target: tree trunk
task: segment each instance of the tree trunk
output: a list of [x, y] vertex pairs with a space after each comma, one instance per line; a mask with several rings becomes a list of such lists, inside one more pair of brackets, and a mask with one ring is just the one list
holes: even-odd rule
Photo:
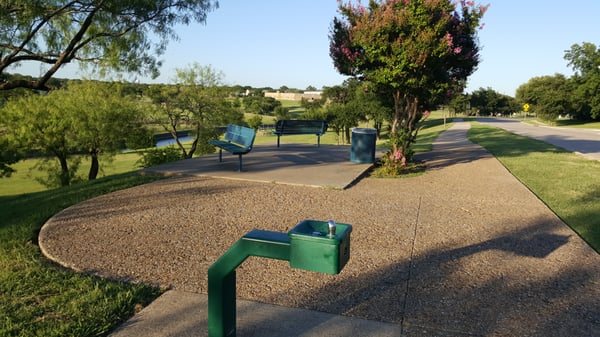
[[95, 180], [97, 177], [99, 170], [98, 150], [94, 149], [90, 151], [91, 161], [91, 165], [88, 177], [88, 180]]
[[61, 186], [69, 186], [70, 184], [70, 174], [67, 161], [67, 156], [58, 156], [61, 168], [60, 179]]
[[350, 129], [349, 127], [345, 127], [345, 132], [346, 144], [350, 144], [351, 142], [350, 133]]
[[183, 157], [184, 158], [188, 158], [188, 154], [184, 146], [180, 141], [176, 131], [171, 132], [171, 134], [175, 140], [177, 145], [180, 149], [182, 151]]
[[382, 122], [376, 121], [374, 123], [374, 127], [376, 130], [376, 138], [379, 140], [381, 136]]
[[[400, 91], [397, 89], [393, 96], [394, 100], [394, 119], [393, 117], [390, 133], [390, 141], [393, 135], [396, 135], [401, 123], [402, 111], [402, 106], [401, 102]], [[393, 153], [397, 153], [398, 149], [397, 142], [392, 142], [392, 149]]]
[[192, 158], [194, 153], [195, 153], [197, 146], [198, 143], [201, 135], [200, 134], [200, 127], [201, 126], [197, 125], [196, 130], [196, 135], [189, 151], [187, 156], [184, 158]]

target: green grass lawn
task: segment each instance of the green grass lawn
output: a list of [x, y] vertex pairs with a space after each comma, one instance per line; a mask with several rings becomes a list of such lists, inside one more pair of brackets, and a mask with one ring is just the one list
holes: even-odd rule
[[283, 107], [288, 108], [290, 112], [294, 118], [300, 117], [300, 116], [305, 110], [301, 105], [301, 101], [291, 100], [280, 100], [280, 103], [281, 101]]
[[145, 306], [160, 294], [160, 290], [149, 286], [110, 281], [91, 276], [79, 274], [56, 265], [48, 261], [43, 257], [37, 244], [37, 237], [40, 229], [46, 220], [64, 208], [95, 196], [151, 181], [155, 179], [131, 173], [116, 175], [90, 182], [81, 183], [71, 187], [39, 192], [27, 193], [16, 196], [0, 196], [0, 336], [104, 336], [134, 313], [136, 307]]
[[598, 252], [600, 252], [600, 162], [586, 159], [578, 155], [530, 138], [519, 136], [497, 128], [474, 123], [468, 134], [470, 140], [484, 147], [491, 153], [516, 177], [534, 193], [567, 224], [572, 228]]
[[[16, 195], [24, 193], [29, 193], [43, 191], [49, 189], [35, 179], [38, 178], [44, 178], [47, 173], [39, 171], [35, 168], [41, 159], [34, 158], [21, 161], [12, 166], [17, 171], [9, 178], [4, 178], [0, 179], [0, 196]], [[136, 162], [140, 157], [138, 153], [134, 152], [118, 154], [113, 161], [107, 161], [101, 158], [101, 169], [98, 178], [137, 170]], [[78, 177], [85, 181], [90, 166], [90, 162], [87, 158], [83, 160], [78, 172]]]
[[600, 122], [587, 122], [583, 123], [578, 121], [570, 120], [559, 120], [555, 122], [557, 126], [562, 126], [576, 128], [583, 128], [600, 129]]

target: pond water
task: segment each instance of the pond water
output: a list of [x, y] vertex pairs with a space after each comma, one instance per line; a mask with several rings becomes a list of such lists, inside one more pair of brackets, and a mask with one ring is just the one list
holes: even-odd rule
[[[170, 139], [165, 139], [157, 141], [156, 143], [156, 147], [161, 147], [176, 144], [176, 142], [174, 138], [168, 138]], [[194, 137], [195, 136], [185, 136], [183, 137], [179, 137], [180, 142], [182, 142], [193, 141]]]

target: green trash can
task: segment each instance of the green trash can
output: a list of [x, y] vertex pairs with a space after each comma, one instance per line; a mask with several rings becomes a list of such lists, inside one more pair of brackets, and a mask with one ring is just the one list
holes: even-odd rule
[[352, 128], [351, 150], [350, 161], [358, 163], [375, 163], [376, 139], [376, 129], [372, 128]]

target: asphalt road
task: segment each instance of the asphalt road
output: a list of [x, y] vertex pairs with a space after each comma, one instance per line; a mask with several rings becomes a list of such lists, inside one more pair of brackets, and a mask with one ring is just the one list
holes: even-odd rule
[[478, 122], [489, 124], [506, 130], [516, 134], [540, 140], [561, 148], [578, 153], [590, 159], [596, 160], [600, 160], [600, 129], [588, 129], [561, 127], [539, 126], [521, 122], [520, 120], [508, 119], [479, 118]]

